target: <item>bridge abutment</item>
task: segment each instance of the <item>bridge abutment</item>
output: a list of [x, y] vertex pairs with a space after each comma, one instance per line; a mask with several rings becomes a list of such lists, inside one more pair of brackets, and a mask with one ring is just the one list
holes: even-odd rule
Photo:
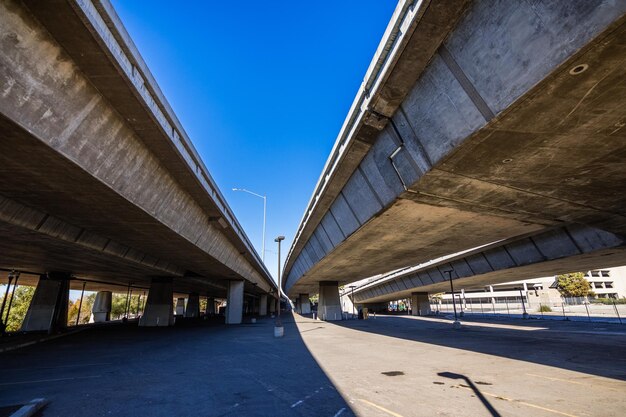
[[430, 304], [428, 294], [427, 292], [415, 292], [411, 294], [412, 315], [417, 316], [426, 316], [431, 314]]
[[332, 321], [342, 320], [342, 312], [339, 293], [338, 281], [321, 281], [319, 284], [319, 292], [318, 316], [321, 320]]
[[184, 316], [188, 318], [196, 318], [200, 316], [200, 311], [199, 296], [198, 292], [189, 294], [186, 308]]
[[225, 323], [228, 324], [241, 324], [242, 322], [244, 298], [244, 282], [234, 280], [229, 282], [228, 288], [227, 301]]
[[260, 296], [259, 303], [259, 316], [267, 316], [268, 302], [268, 298], [266, 294], [264, 294]]
[[28, 310], [21, 327], [21, 331], [43, 331], [54, 332], [67, 327], [67, 321], [69, 297], [69, 292], [70, 274], [66, 273], [52, 272], [41, 276]]
[[161, 326], [169, 326], [174, 324], [173, 307], [173, 278], [153, 278], [147, 300], [144, 313], [139, 322], [139, 326], [152, 327]]
[[112, 291], [98, 291], [92, 308], [93, 322], [97, 323], [102, 322], [110, 321], [110, 317], [112, 308]]

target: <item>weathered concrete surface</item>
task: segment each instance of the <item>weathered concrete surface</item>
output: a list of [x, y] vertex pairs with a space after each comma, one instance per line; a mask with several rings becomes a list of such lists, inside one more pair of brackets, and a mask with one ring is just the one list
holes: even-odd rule
[[109, 321], [112, 308], [112, 291], [99, 291], [96, 295], [92, 309], [93, 321], [97, 323]]
[[426, 316], [430, 315], [431, 311], [430, 306], [430, 300], [427, 292], [413, 292], [410, 299], [411, 301], [411, 312], [413, 316]]
[[284, 314], [285, 336], [279, 339], [273, 337], [274, 319], [259, 320], [254, 326], [228, 326], [213, 324], [210, 320], [199, 325], [153, 329], [125, 326], [91, 329], [59, 339], [15, 351], [0, 354], [2, 369], [0, 376], [0, 408], [11, 404], [24, 403], [41, 396], [52, 399], [43, 416], [212, 416], [334, 417], [341, 409], [340, 417], [353, 417], [350, 407], [325, 373], [316, 362], [303, 342], [292, 317]]
[[623, 325], [576, 323], [549, 321], [466, 321], [463, 330], [452, 330], [451, 321], [408, 316], [378, 316], [374, 319], [324, 323], [304, 318], [298, 318], [298, 325], [304, 342], [317, 362], [324, 369], [359, 416], [402, 416], [406, 417], [439, 416], [471, 417], [486, 416], [621, 416], [626, 405], [626, 383], [623, 368], [615, 365], [626, 361], [626, 332]]
[[186, 308], [184, 314], [185, 317], [190, 318], [198, 318], [200, 315], [200, 301], [199, 294], [195, 293], [191, 293], [193, 294], [189, 294]]
[[173, 325], [175, 320], [173, 309], [173, 280], [169, 278], [153, 278], [143, 314], [139, 321], [139, 326], [152, 327], [164, 327]]
[[[552, 227], [580, 224], [626, 235], [625, 166], [625, 65], [626, 55], [624, 15], [626, 3], [606, 1], [511, 2], [491, 0], [471, 3], [444, 40], [433, 49], [427, 66], [416, 65], [417, 80], [399, 91], [397, 107], [388, 106], [382, 116], [388, 117], [368, 147], [337, 158], [350, 147], [342, 144], [330, 157], [332, 169], [321, 178], [296, 237], [285, 268], [285, 288], [289, 294], [312, 291], [320, 280], [336, 279], [343, 283], [501, 240], [537, 233]], [[420, 44], [418, 25], [410, 40], [385, 72], [393, 75], [396, 67], [409, 68]], [[431, 1], [423, 3], [424, 17], [446, 2]], [[585, 257], [590, 268], [606, 261], [598, 254]], [[359, 143], [359, 123], [354, 124], [350, 139]], [[352, 109], [346, 124], [363, 111], [365, 105]], [[335, 170], [345, 181], [328, 182]], [[369, 93], [376, 98], [378, 89]]]
[[225, 320], [226, 324], [238, 324], [242, 323], [244, 298], [244, 281], [230, 281], [228, 288], [227, 302], [225, 316]]
[[446, 271], [450, 271], [456, 289], [467, 288], [483, 288], [490, 284], [519, 280], [551, 275], [555, 271], [566, 272], [586, 270], [587, 266], [601, 259], [603, 265], [622, 265], [626, 256], [626, 239], [601, 230], [580, 226], [570, 226], [562, 228], [556, 228], [542, 233], [508, 242], [501, 242], [437, 261], [399, 271], [354, 290], [355, 301], [363, 303], [381, 302], [407, 298], [414, 292], [429, 292], [433, 293], [449, 291], [449, 279]]
[[0, 228], [3, 256], [0, 266], [41, 273], [50, 270], [69, 271], [86, 279], [122, 284], [130, 281], [148, 286], [152, 276], [186, 277], [175, 281], [176, 290], [185, 293], [199, 291], [225, 297], [227, 278], [246, 279], [249, 291], [268, 291], [274, 286], [271, 278], [237, 222], [108, 2], [52, 0], [48, 2], [26, 1], [6, 1], [0, 5], [0, 121]]
[[47, 276], [42, 276], [39, 281], [20, 330], [23, 331], [47, 331], [51, 332], [67, 327], [67, 316], [69, 297], [69, 275], [62, 273], [51, 273]]
[[318, 291], [319, 295], [317, 315], [320, 320], [329, 321], [338, 321], [343, 319], [343, 315], [339, 293], [339, 290], [337, 281], [321, 281], [319, 284], [319, 289]]

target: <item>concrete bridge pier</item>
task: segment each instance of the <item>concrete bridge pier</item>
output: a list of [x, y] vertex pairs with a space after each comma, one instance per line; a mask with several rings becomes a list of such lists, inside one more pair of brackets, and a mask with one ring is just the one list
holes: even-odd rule
[[183, 298], [177, 298], [177, 300], [175, 310], [175, 314], [178, 316], [184, 316], [185, 310], [185, 299]]
[[187, 305], [184, 314], [184, 316], [188, 318], [196, 318], [200, 316], [200, 312], [199, 293], [191, 293], [188, 297]]
[[158, 326], [160, 327], [174, 325], [173, 304], [173, 278], [153, 278], [147, 300], [144, 313], [139, 322], [139, 326], [154, 327]]
[[269, 305], [269, 310], [270, 314], [275, 314], [276, 310], [276, 299], [273, 297], [268, 301]]
[[259, 316], [267, 316], [268, 300], [268, 298], [266, 294], [262, 294], [260, 297], [259, 302]]
[[319, 290], [318, 315], [319, 319], [327, 321], [335, 321], [342, 320], [342, 310], [340, 301], [338, 281], [322, 281], [318, 284], [320, 285]]
[[242, 320], [244, 303], [244, 282], [242, 281], [233, 280], [229, 281], [227, 297], [227, 301], [225, 323], [228, 324], [241, 324]]
[[45, 275], [41, 275], [33, 297], [21, 327], [21, 331], [47, 331], [51, 333], [57, 331], [66, 327], [68, 311], [70, 274], [66, 273], [52, 272]]
[[300, 309], [300, 313], [303, 314], [309, 314], [311, 313], [311, 309], [309, 295], [308, 293], [306, 294], [299, 294], [298, 303]]
[[216, 313], [216, 303], [215, 298], [211, 297], [207, 297], [207, 302], [205, 316], [214, 316]]
[[99, 291], [96, 295], [92, 309], [93, 321], [96, 323], [110, 321], [110, 317], [112, 306], [112, 291]]
[[427, 292], [412, 292], [410, 301], [412, 308], [412, 315], [417, 316], [426, 316], [431, 314], [430, 303], [429, 298]]

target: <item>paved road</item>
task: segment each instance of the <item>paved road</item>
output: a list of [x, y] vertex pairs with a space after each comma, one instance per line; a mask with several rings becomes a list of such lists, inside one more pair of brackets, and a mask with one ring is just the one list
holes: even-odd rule
[[460, 330], [452, 330], [449, 320], [400, 316], [379, 316], [370, 320], [321, 323], [299, 316], [298, 323], [304, 341], [315, 358], [344, 396], [355, 413], [360, 416], [551, 416], [625, 416], [626, 403], [626, 326], [532, 320], [489, 321], [471, 320]]
[[488, 321], [469, 319], [463, 329], [455, 332], [447, 319], [388, 316], [365, 321], [321, 322], [298, 316], [287, 319], [285, 339], [273, 339], [273, 322], [268, 319], [240, 326], [209, 325], [153, 329], [128, 326], [94, 329], [19, 350], [0, 354], [0, 407], [44, 396], [52, 401], [43, 416], [340, 416], [520, 416], [623, 416], [626, 408], [626, 326], [532, 320]]
[[285, 322], [285, 338], [273, 338], [273, 321], [269, 319], [239, 326], [209, 325], [190, 327], [161, 328], [113, 327], [87, 331], [19, 350], [0, 354], [0, 407], [40, 397], [50, 398], [51, 402], [43, 416], [318, 416], [353, 415], [346, 403], [316, 363], [304, 345], [293, 320], [289, 318]]

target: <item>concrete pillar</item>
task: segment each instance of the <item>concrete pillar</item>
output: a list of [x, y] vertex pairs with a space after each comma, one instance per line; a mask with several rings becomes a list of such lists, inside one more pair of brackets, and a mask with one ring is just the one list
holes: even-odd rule
[[425, 316], [431, 314], [430, 303], [428, 296], [428, 293], [424, 292], [416, 292], [411, 294], [412, 315], [417, 316]]
[[342, 320], [342, 313], [340, 301], [339, 290], [337, 281], [322, 281], [318, 284], [320, 285], [319, 290], [318, 317], [322, 320], [329, 321]]
[[269, 312], [273, 314], [276, 312], [276, 299], [273, 297], [269, 299]]
[[493, 286], [489, 285], [489, 291], [491, 295], [491, 299], [492, 309], [494, 313], [495, 311], [495, 307], [496, 299], [495, 301]]
[[205, 315], [210, 316], [212, 316], [216, 314], [216, 303], [214, 298], [212, 297], [208, 297], [207, 299], [207, 303]]
[[26, 315], [22, 323], [21, 331], [45, 331], [52, 332], [60, 330], [67, 326], [70, 274], [64, 273], [53, 272], [41, 276]]
[[156, 326], [169, 326], [174, 324], [173, 305], [173, 282], [172, 278], [154, 278], [152, 281], [145, 307], [144, 313], [139, 322], [139, 326], [153, 327]]
[[264, 294], [260, 296], [259, 303], [259, 316], [266, 316], [267, 314], [268, 301], [267, 298], [268, 298], [266, 294]]
[[198, 318], [200, 315], [200, 311], [199, 294], [195, 293], [191, 293], [188, 298], [187, 305], [185, 311], [185, 317], [192, 318]]
[[112, 291], [100, 291], [97, 292], [93, 307], [92, 306], [93, 321], [97, 323], [109, 321], [112, 307]]
[[306, 294], [300, 294], [298, 300], [300, 308], [300, 313], [303, 314], [309, 314], [311, 313], [311, 309], [309, 295], [308, 293]]
[[242, 324], [244, 295], [244, 281], [229, 281], [227, 299], [225, 323], [228, 324]]
[[185, 310], [185, 299], [183, 298], [177, 298], [177, 300], [175, 310], [175, 314], [178, 316], [184, 316]]

